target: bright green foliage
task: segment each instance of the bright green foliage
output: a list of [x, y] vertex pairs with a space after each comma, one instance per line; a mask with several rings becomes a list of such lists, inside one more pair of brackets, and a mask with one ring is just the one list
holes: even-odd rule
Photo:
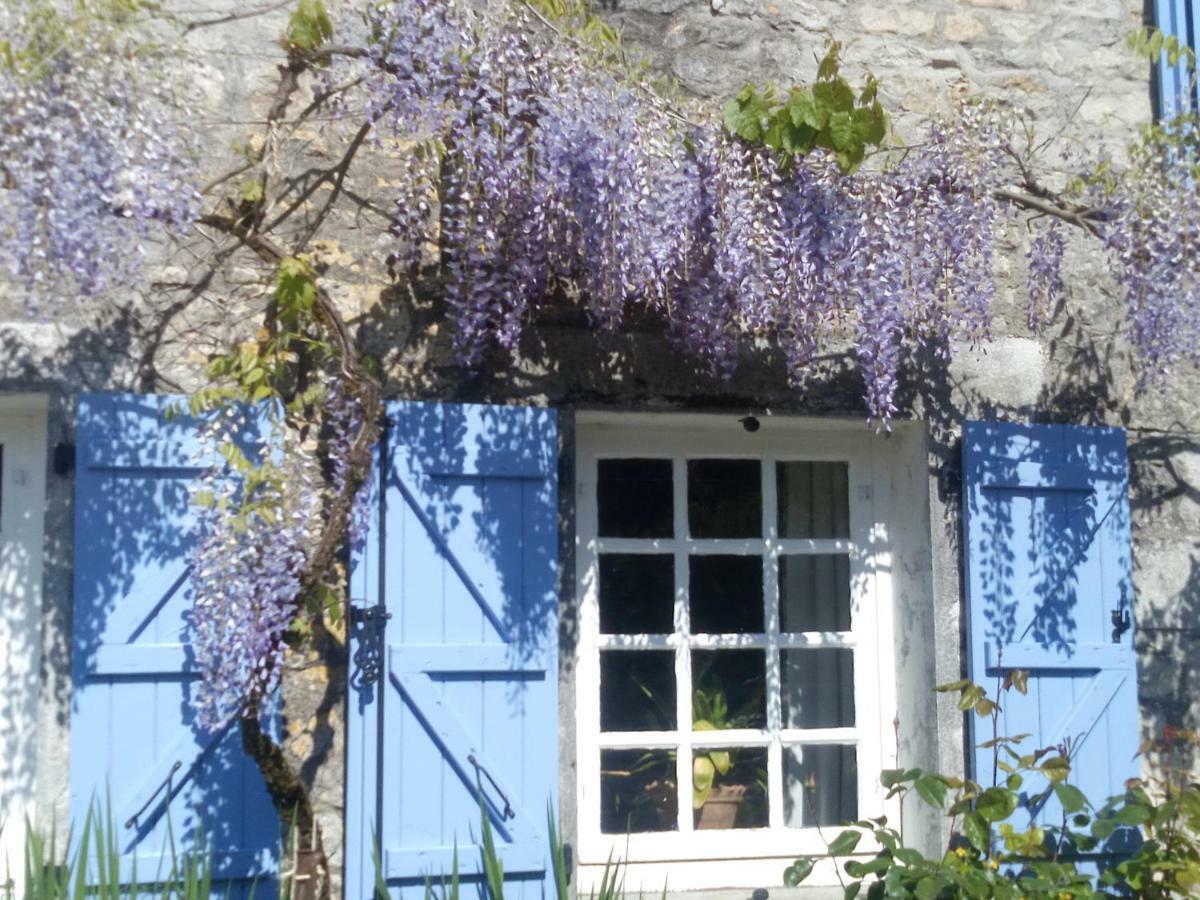
[[1156, 28], [1140, 28], [1131, 34], [1126, 45], [1138, 55], [1155, 63], [1165, 54], [1168, 65], [1173, 67], [1183, 62], [1190, 71], [1195, 72], [1196, 66], [1196, 55], [1193, 48], [1180, 41], [1176, 35], [1169, 35]]
[[[1096, 809], [1070, 781], [1070, 745], [1025, 752], [1019, 746], [1027, 736], [995, 737], [985, 745], [994, 748], [1001, 779], [992, 787], [915, 768], [882, 771], [881, 783], [902, 805], [912, 795], [949, 816], [951, 839], [941, 858], [932, 858], [905, 844], [904, 830], [891, 827], [886, 817], [858, 821], [829, 840], [827, 857], [855, 856], [841, 863], [845, 900], [881, 898], [1039, 900], [1085, 900], [1102, 897], [1130, 896], [1154, 900], [1200, 896], [1200, 786], [1189, 781], [1186, 769], [1175, 769], [1172, 756], [1182, 741], [1200, 747], [1196, 734], [1175, 730], [1143, 746], [1143, 753], [1166, 752], [1165, 777], [1151, 786], [1131, 781], [1125, 793]], [[1121, 828], [1141, 830], [1142, 844], [1128, 857], [1109, 859], [1107, 869], [1095, 880], [1075, 866], [1081, 854], [1105, 854], [1105, 841]], [[937, 691], [959, 693], [959, 707], [998, 723], [1002, 696], [988, 698], [983, 688], [964, 680], [940, 686]], [[1063, 811], [1058, 824], [1029, 824], [1028, 808], [1038, 808], [1052, 793]], [[814, 870], [817, 857], [797, 859], [783, 874], [786, 885], [801, 884]], [[1025, 691], [1027, 673], [1011, 672], [1000, 690]], [[1031, 797], [1030, 784], [1041, 785]]]
[[615, 29], [592, 11], [593, 5], [585, 0], [523, 0], [528, 7], [541, 16], [564, 27], [572, 36], [597, 49], [604, 50], [620, 51], [620, 37]]
[[329, 356], [330, 346], [314, 336], [317, 332], [314, 314], [317, 289], [316, 276], [306, 258], [298, 256], [284, 259], [278, 269], [272, 317], [267, 325], [260, 329], [254, 341], [243, 342], [229, 352], [218, 356], [209, 363], [208, 374], [211, 385], [194, 393], [189, 401], [189, 410], [194, 416], [227, 403], [277, 401], [287, 397], [291, 406], [297, 408], [320, 398], [314, 392], [295, 393], [296, 367], [302, 350], [319, 359]]
[[303, 51], [312, 51], [318, 49], [333, 37], [333, 24], [323, 0], [300, 0], [290, 18], [285, 35], [285, 40], [288, 46]]
[[151, 0], [91, 0], [66, 6], [47, 0], [30, 0], [21, 42], [15, 45], [8, 37], [0, 37], [0, 67], [23, 77], [39, 77], [45, 63], [65, 50], [74, 51], [99, 37], [114, 38], [121, 37], [125, 29], [134, 22], [139, 14], [158, 11], [160, 4]]
[[[708, 801], [717, 775], [726, 776], [733, 767], [732, 751], [725, 749], [715, 749], [706, 751], [696, 750], [693, 761], [693, 809], [700, 809]], [[730, 719], [724, 690], [705, 691], [697, 688], [693, 698], [693, 729], [697, 731], [720, 730], [737, 726], [737, 722]]]
[[843, 172], [852, 172], [861, 164], [870, 147], [882, 147], [889, 132], [888, 116], [878, 100], [878, 81], [869, 75], [862, 90], [856, 91], [839, 72], [840, 42], [831, 42], [818, 68], [817, 78], [811, 86], [794, 87], [781, 96], [773, 86], [746, 85], [723, 107], [724, 123], [727, 130], [750, 143], [762, 143], [777, 153], [786, 165], [795, 155], [804, 155], [819, 147], [833, 154]]

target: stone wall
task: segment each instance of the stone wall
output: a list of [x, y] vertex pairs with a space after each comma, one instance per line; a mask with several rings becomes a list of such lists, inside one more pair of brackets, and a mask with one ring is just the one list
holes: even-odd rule
[[[1144, 737], [1174, 726], [1200, 726], [1195, 680], [1200, 638], [1200, 411], [1193, 402], [1200, 379], [1185, 371], [1168, 392], [1139, 394], [1120, 331], [1121, 309], [1093, 245], [1077, 236], [1068, 250], [1068, 296], [1042, 334], [1032, 334], [1024, 323], [1024, 260], [1014, 234], [999, 265], [1000, 307], [991, 344], [959, 348], [948, 370], [926, 361], [934, 377], [905, 386], [902, 415], [926, 422], [937, 681], [956, 679], [961, 669], [959, 499], [955, 475], [961, 421], [967, 417], [1114, 424], [1129, 429]], [[919, 121], [962, 92], [986, 93], [1026, 110], [1041, 135], [1069, 134], [1084, 146], [1119, 146], [1150, 113], [1150, 68], [1124, 50], [1123, 39], [1143, 18], [1141, 3], [1127, 0], [917, 0], [881, 2], [822, 0], [613, 0], [604, 11], [638, 53], [700, 97], [719, 99], [747, 81], [786, 83], [810, 79], [828, 34], [846, 42], [845, 66], [852, 77], [867, 67], [883, 81], [882, 96], [904, 141], [920, 142]], [[363, 347], [382, 359], [394, 395], [455, 400], [529, 401], [556, 405], [569, 423], [572, 409], [591, 407], [797, 413], [865, 419], [859, 383], [845, 365], [833, 362], [803, 395], [787, 387], [781, 363], [768, 352], [749, 356], [732, 382], [714, 381], [670, 349], [655, 322], [635, 323], [622, 335], [599, 335], [569, 310], [546, 314], [523, 342], [518, 360], [497, 354], [476, 370], [463, 370], [450, 357], [448, 329], [436, 301], [418, 302], [389, 289], [371, 223], [348, 217], [318, 251], [328, 268], [325, 281], [356, 325]], [[11, 294], [0, 297], [0, 390], [50, 393], [50, 444], [71, 440], [71, 398], [82, 389], [180, 390], [195, 386], [204, 351], [232, 332], [220, 306], [192, 308], [160, 334], [154, 324], [197, 271], [187, 254], [166, 240], [155, 250], [162, 263], [150, 287], [92, 315], [71, 314], [52, 324], [25, 320]], [[213, 173], [229, 164], [233, 139], [257, 127], [274, 91], [285, 10], [263, 2], [263, 14], [222, 22], [220, 9], [203, 13], [208, 24], [188, 33], [190, 80], [212, 136], [207, 145]], [[65, 730], [69, 716], [70, 480], [49, 474], [39, 803], [62, 822], [65, 810]], [[323, 819], [335, 856], [340, 843], [343, 712], [334, 697], [342, 676], [327, 660], [308, 660], [296, 686], [288, 742], [317, 784]], [[947, 700], [938, 709], [936, 758], [926, 762], [954, 772], [963, 766], [962, 718]], [[235, 259], [217, 275], [222, 295], [251, 306], [262, 293], [261, 272]], [[573, 797], [573, 725], [564, 720], [564, 801]], [[571, 696], [569, 589], [564, 591], [564, 696]], [[367, 192], [386, 182], [386, 159], [357, 185]], [[1064, 141], [1047, 150], [1053, 165], [1071, 146]], [[254, 9], [226, 0], [216, 6], [243, 14]], [[564, 535], [564, 564], [570, 561], [570, 533]]]

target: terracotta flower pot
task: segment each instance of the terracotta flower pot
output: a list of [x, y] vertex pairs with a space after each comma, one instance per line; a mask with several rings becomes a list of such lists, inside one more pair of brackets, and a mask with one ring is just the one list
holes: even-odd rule
[[695, 827], [699, 830], [729, 829], [734, 827], [738, 810], [748, 789], [746, 784], [721, 784], [713, 787], [703, 806], [698, 810], [699, 816]]

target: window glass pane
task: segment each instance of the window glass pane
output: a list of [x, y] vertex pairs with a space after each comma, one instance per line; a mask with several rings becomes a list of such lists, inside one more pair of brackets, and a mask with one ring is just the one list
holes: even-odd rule
[[603, 537], [658, 538], [673, 536], [672, 461], [665, 459], [606, 459], [598, 461], [598, 478], [597, 493], [599, 534]]
[[692, 650], [693, 696], [693, 721], [706, 721], [711, 728], [765, 728], [765, 653], [761, 650]]
[[847, 745], [807, 745], [784, 747], [784, 817], [786, 826], [793, 827], [833, 826], [858, 819], [856, 747]]
[[698, 748], [693, 751], [693, 805], [694, 827], [698, 830], [763, 827], [768, 826], [767, 777], [767, 748]]
[[606, 834], [620, 834], [678, 830], [678, 795], [675, 750], [601, 750], [601, 831]]
[[848, 649], [821, 648], [817, 649], [786, 649], [781, 651], [781, 659], [783, 723], [785, 728], [818, 728], [849, 727], [855, 724], [854, 706], [853, 651]]
[[744, 538], [761, 536], [761, 464], [758, 460], [710, 459], [688, 461], [688, 514], [689, 534], [695, 538]]
[[779, 577], [780, 593], [780, 627], [782, 632], [822, 631], [826, 632], [847, 631], [851, 628], [849, 557], [844, 554], [830, 555], [813, 555], [781, 556]]
[[669, 650], [637, 651], [607, 651], [601, 653], [601, 731], [650, 731], [671, 730], [676, 727], [676, 687], [674, 669], [674, 652]]
[[602, 633], [617, 634], [666, 634], [674, 631], [674, 560], [672, 556], [659, 554], [602, 554], [599, 563], [599, 587], [600, 629]]
[[779, 509], [779, 535], [784, 538], [811, 539], [846, 538], [849, 534], [848, 465], [843, 462], [779, 462], [776, 468], [777, 489]]
[[763, 565], [761, 556], [694, 555], [689, 558], [689, 602], [691, 631], [697, 634], [760, 633], [764, 631], [763, 578]]

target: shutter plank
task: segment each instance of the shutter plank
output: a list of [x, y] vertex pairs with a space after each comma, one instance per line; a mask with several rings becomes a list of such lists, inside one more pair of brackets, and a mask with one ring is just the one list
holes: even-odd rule
[[[423, 878], [448, 874], [455, 846], [464, 878], [478, 873], [479, 803], [475, 791], [480, 780], [512, 898], [540, 895], [550, 876], [544, 823], [546, 803], [557, 794], [556, 466], [557, 444], [553, 412], [536, 409], [404, 402], [389, 405], [390, 421], [378, 524], [353, 562], [352, 582], [363, 602], [387, 603], [385, 691], [351, 682], [349, 736], [351, 760], [348, 819], [369, 818], [371, 825], [348, 835], [347, 890], [369, 893], [373, 878], [370, 843], [375, 802], [383, 803], [378, 828], [385, 871], [394, 897], [423, 895]], [[372, 587], [372, 552], [386, 561], [381, 592]], [[352, 653], [369, 635], [355, 631]], [[506, 799], [514, 816], [505, 816]]]
[[[1116, 429], [968, 422], [964, 430], [964, 535], [969, 638], [969, 675], [992, 690], [1004, 669], [1019, 668], [1030, 671], [1028, 697], [1010, 691], [1003, 700], [1001, 735], [1029, 734], [1022, 751], [1073, 742], [1073, 780], [1096, 806], [1124, 789], [1124, 780], [1140, 775], [1136, 756], [1140, 724], [1136, 693], [1136, 662], [1131, 629], [1115, 636], [1111, 617], [1115, 610], [1132, 610], [1127, 463], [1123, 431]], [[971, 768], [977, 780], [990, 785], [994, 766], [992, 750], [976, 750]], [[1029, 815], [1053, 825], [1061, 812], [1053, 798], [1040, 809], [1028, 809]], [[971, 716], [973, 744], [992, 738], [986, 723]], [[1028, 796], [1036, 795], [1040, 786], [1029, 778]]]
[[[256, 766], [243, 755], [236, 728], [212, 736], [195, 722], [194, 668], [187, 645], [187, 614], [191, 601], [187, 556], [195, 534], [188, 487], [199, 472], [194, 420], [167, 418], [167, 408], [179, 398], [126, 395], [84, 395], [77, 407], [74, 588], [75, 608], [72, 641], [73, 688], [70, 771], [72, 821], [80, 827], [92, 802], [110, 797], [124, 871], [131, 872], [136, 859], [140, 879], [154, 874], [172, 832], [178, 851], [197, 846], [201, 839], [214, 855], [217, 895], [246, 898], [254, 879], [267, 878], [254, 889], [257, 897], [271, 896], [278, 823]], [[124, 824], [140, 811], [131, 828]]]

